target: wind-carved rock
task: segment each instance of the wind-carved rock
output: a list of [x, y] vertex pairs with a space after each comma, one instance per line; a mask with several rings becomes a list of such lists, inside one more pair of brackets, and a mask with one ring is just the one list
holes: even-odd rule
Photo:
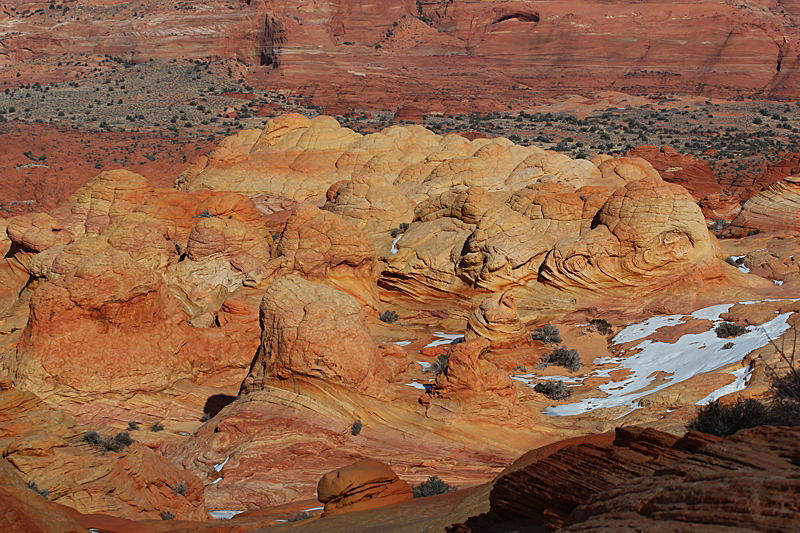
[[486, 297], [475, 312], [470, 316], [464, 338], [468, 341], [478, 338], [488, 339], [493, 347], [509, 346], [526, 341], [527, 333], [525, 327], [517, 316], [517, 308], [513, 293], [509, 291], [495, 293]]
[[329, 472], [320, 479], [317, 489], [318, 500], [324, 505], [323, 517], [387, 506], [413, 499], [412, 487], [405, 481], [400, 479], [394, 471], [385, 463], [372, 459], [362, 459], [350, 465]]
[[374, 397], [386, 397], [389, 370], [372, 341], [361, 306], [352, 296], [320, 283], [313, 283], [295, 275], [278, 278], [267, 290], [260, 305], [260, 317], [262, 329], [261, 345], [241, 388], [243, 393], [261, 389], [273, 380], [280, 382], [297, 378], [316, 379], [350, 388]]

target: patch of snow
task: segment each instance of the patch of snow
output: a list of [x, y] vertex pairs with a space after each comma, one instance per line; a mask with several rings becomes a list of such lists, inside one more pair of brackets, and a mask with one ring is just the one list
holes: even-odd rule
[[422, 361], [417, 361], [417, 365], [418, 363], [422, 368], [423, 372], [428, 372], [433, 365], [430, 363]]
[[212, 518], [222, 520], [230, 519], [239, 514], [243, 513], [243, 510], [219, 510], [217, 511], [210, 511], [209, 513]]
[[692, 317], [697, 319], [720, 320], [720, 315], [729, 311], [733, 304], [720, 304], [701, 309], [690, 314]]
[[412, 382], [408, 384], [405, 385], [408, 386], [413, 387], [422, 390], [426, 390], [426, 386], [423, 384], [416, 382]]
[[779, 286], [783, 284], [785, 282], [781, 280], [773, 280], [774, 284]]
[[723, 396], [742, 390], [746, 388], [752, 372], [753, 371], [748, 365], [730, 373], [735, 377], [735, 381], [718, 389], [696, 403], [696, 405], [705, 405]]
[[403, 235], [400, 235], [393, 240], [391, 248], [391, 253], [392, 255], [397, 254], [399, 250], [396, 247], [397, 242], [399, 241], [402, 236]]
[[402, 346], [406, 346], [410, 344], [411, 344], [412, 341], [410, 340], [406, 340], [402, 341], [398, 341], [394, 343], [397, 345]]
[[99, 533], [99, 530], [94, 528], [90, 528], [87, 530], [91, 533]]
[[185, 431], [178, 431], [178, 434], [182, 436], [190, 436], [190, 433], [189, 433]]
[[222, 463], [214, 465], [214, 470], [218, 472], [220, 472], [225, 465], [226, 465], [230, 458], [230, 456], [228, 456]]
[[439, 340], [436, 340], [426, 345], [425, 348], [437, 346], [447, 344], [452, 344], [454, 340], [462, 339], [463, 341], [463, 336], [460, 334], [449, 334], [440, 332], [436, 332], [432, 335], [439, 338]]
[[617, 333], [612, 342], [615, 344], [621, 344], [638, 340], [645, 338], [654, 333], [661, 327], [673, 326], [685, 323], [682, 319], [682, 315], [665, 315], [663, 316], [655, 316], [650, 318], [639, 324], [633, 324], [628, 326]]
[[[747, 267], [743, 265], [736, 265], [738, 269], [744, 273], [749, 273], [750, 269]], [[731, 256], [732, 260], [736, 261], [745, 257], [744, 255], [740, 256]]]
[[216, 484], [222, 480], [224, 478], [220, 477], [214, 480], [215, 481], [210, 482], [210, 485], [212, 485]]
[[[712, 328], [706, 332], [684, 335], [674, 343], [655, 342], [647, 339], [635, 347], [641, 351], [627, 358], [616, 358], [617, 367], [590, 373], [595, 376], [618, 369], [627, 369], [632, 372], [622, 381], [603, 384], [598, 388], [609, 396], [602, 398], [590, 398], [574, 403], [547, 408], [542, 412], [550, 416], [567, 416], [579, 414], [598, 408], [607, 408], [627, 405], [634, 407], [642, 396], [654, 393], [667, 387], [684, 381], [700, 373], [709, 372], [738, 361], [751, 352], [768, 344], [770, 338], [775, 339], [789, 329], [788, 318], [791, 313], [785, 313], [762, 325], [748, 327], [748, 332], [738, 337], [734, 348], [726, 350], [721, 347], [730, 340], [718, 338]], [[669, 374], [662, 383], [646, 391], [642, 390], [651, 384], [658, 372]], [[718, 315], [722, 306], [714, 306], [697, 313], [702, 317]]]
[[303, 510], [303, 512], [310, 512], [314, 511], [323, 510], [324, 508], [324, 506], [318, 506], [320, 507], [315, 507]]

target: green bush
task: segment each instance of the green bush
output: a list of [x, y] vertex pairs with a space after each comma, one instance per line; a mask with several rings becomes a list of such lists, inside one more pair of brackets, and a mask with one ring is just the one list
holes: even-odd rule
[[119, 452], [130, 445], [134, 442], [127, 431], [121, 432], [112, 437], [110, 436], [105, 438], [103, 445], [105, 451]]
[[727, 338], [736, 337], [746, 333], [746, 328], [742, 325], [731, 322], [722, 322], [715, 328], [715, 332], [718, 338]]
[[566, 368], [571, 372], [576, 372], [580, 370], [582, 365], [579, 353], [575, 350], [571, 350], [564, 346], [556, 348], [551, 354], [545, 354], [542, 359], [540, 365], [544, 367], [551, 365], [560, 366]]
[[589, 323], [592, 329], [604, 335], [608, 335], [613, 333], [613, 328], [609, 322], [604, 319], [598, 318], [594, 319], [590, 319]]
[[572, 392], [571, 390], [567, 388], [561, 380], [549, 380], [544, 382], [538, 383], [533, 387], [535, 391], [546, 396], [551, 399], [559, 401], [566, 400], [571, 396]]
[[532, 340], [539, 341], [546, 344], [548, 343], [559, 344], [562, 340], [558, 326], [547, 324], [542, 327], [537, 327], [531, 335]]
[[353, 436], [354, 436], [358, 435], [361, 431], [363, 427], [363, 425], [361, 421], [360, 420], [356, 420], [352, 425], [350, 431]]
[[165, 430], [163, 425], [160, 421], [156, 421], [150, 428], [151, 433], [152, 432], [157, 432]]
[[379, 315], [380, 320], [385, 323], [390, 323], [390, 324], [395, 322], [399, 319], [399, 315], [395, 311], [391, 310], [387, 310]]
[[770, 407], [754, 399], [744, 399], [740, 398], [733, 404], [722, 404], [719, 399], [699, 408], [695, 419], [691, 420], [686, 428], [694, 430], [721, 437], [732, 435], [740, 430], [773, 423], [773, 418]]
[[420, 485], [412, 487], [414, 498], [426, 497], [428, 496], [450, 492], [457, 490], [456, 488], [447, 484], [437, 476], [430, 476], [427, 481], [420, 483]]

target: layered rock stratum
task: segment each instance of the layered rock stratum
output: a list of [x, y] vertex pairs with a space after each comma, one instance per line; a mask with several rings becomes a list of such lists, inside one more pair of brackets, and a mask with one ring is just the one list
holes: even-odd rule
[[[0, 57], [3, 65], [67, 54], [104, 54], [138, 62], [179, 57], [236, 59], [260, 66], [259, 81], [308, 94], [321, 104], [343, 109], [366, 100], [393, 110], [412, 100], [418, 109], [469, 111], [492, 95], [483, 107], [518, 101], [534, 92], [578, 93], [607, 88], [631, 93], [668, 92], [733, 95], [763, 93], [782, 98], [797, 98], [798, 8], [795, 2], [735, 4], [717, 1], [700, 5], [665, 2], [634, 5], [584, 2], [480, 1], [396, 0], [370, 5], [341, 2], [308, 5], [269, 0], [260, 2], [210, 2], [198, 7], [186, 4], [95, 2], [73, 6], [59, 4], [50, 9], [34, 2], [18, 2], [4, 12], [0, 25], [7, 33]], [[411, 93], [415, 98], [396, 98]]]

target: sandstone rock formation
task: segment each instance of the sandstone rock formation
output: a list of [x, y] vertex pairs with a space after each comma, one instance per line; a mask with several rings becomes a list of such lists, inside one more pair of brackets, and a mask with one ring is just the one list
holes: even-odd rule
[[689, 154], [682, 154], [671, 146], [662, 146], [660, 149], [652, 145], [643, 145], [630, 150], [627, 155], [631, 157], [639, 157], [649, 162], [659, 173], [662, 179], [668, 182], [682, 185], [693, 197], [697, 201], [709, 196], [723, 193], [722, 189], [714, 175], [710, 164]]
[[[798, 429], [761, 427], [738, 433], [718, 443], [702, 447], [686, 459], [665, 470], [651, 475], [628, 480], [612, 491], [596, 494], [571, 514], [563, 531], [581, 532], [642, 527], [652, 531], [682, 531], [699, 532], [733, 527], [752, 531], [791, 530], [797, 522], [797, 509], [790, 504], [797, 499], [797, 463], [791, 459]], [[758, 507], [747, 507], [748, 502], [759, 501]]]
[[[83, 513], [105, 513], [136, 520], [145, 518], [160, 519], [160, 511], [169, 512], [181, 519], [206, 520], [202, 486], [196, 476], [180, 470], [168, 460], [142, 444], [134, 442], [120, 451], [106, 451], [82, 440], [83, 435], [91, 428], [78, 426], [72, 417], [62, 412], [52, 410], [32, 393], [11, 389], [0, 392], [0, 437], [4, 441], [3, 464], [12, 466], [22, 478], [48, 491], [51, 501], [69, 506]], [[173, 490], [182, 483], [182, 490]]]
[[265, 294], [260, 307], [262, 330], [261, 346], [242, 387], [243, 393], [259, 390], [272, 379], [289, 380], [299, 377], [315, 378], [342, 385], [372, 396], [385, 397], [389, 371], [372, 342], [361, 306], [355, 299], [326, 285], [307, 281], [297, 276], [285, 276], [272, 283]]
[[[447, 367], [436, 379], [432, 388], [421, 397], [420, 401], [426, 408], [426, 417], [442, 420], [456, 416], [501, 420], [511, 425], [530, 422], [532, 413], [523, 413], [524, 409], [515, 405], [517, 393], [508, 374], [486, 359], [490, 344], [486, 338], [477, 338], [454, 345], [447, 353], [448, 359]], [[523, 422], [525, 415], [529, 417], [527, 421]]]
[[541, 276], [544, 281], [564, 289], [571, 287], [591, 287], [598, 292], [634, 286], [645, 294], [677, 282], [684, 283], [723, 276], [719, 258], [721, 253], [715, 239], [709, 235], [703, 215], [686, 190], [655, 177], [631, 182], [616, 191], [606, 202], [597, 214], [598, 225], [578, 239], [566, 239], [558, 242], [545, 262]]
[[789, 176], [748, 199], [743, 205], [741, 211], [731, 224], [732, 232], [736, 235], [743, 236], [754, 230], [763, 231], [783, 231], [796, 232], [800, 224], [800, 209], [800, 176]]
[[406, 482], [399, 479], [389, 466], [382, 462], [371, 459], [363, 459], [348, 466], [334, 470], [324, 475], [318, 484], [317, 491], [319, 501], [325, 505], [323, 516], [330, 516], [345, 513], [377, 508], [413, 499], [411, 486]]
[[508, 346], [526, 341], [527, 331], [517, 315], [517, 309], [513, 294], [508, 291], [501, 293], [496, 293], [487, 297], [470, 317], [464, 337], [466, 341], [481, 337], [489, 340], [492, 347]]
[[107, 248], [82, 260], [62, 278], [42, 284], [32, 297], [30, 317], [10, 367], [16, 385], [46, 396], [54, 394], [85, 398], [99, 392], [111, 392], [117, 394], [161, 390], [177, 380], [193, 376], [204, 369], [243, 366], [251, 355], [251, 348], [243, 347], [244, 353], [230, 349], [231, 338], [219, 330], [200, 336], [192, 332], [176, 300], [159, 274], [141, 265], [126, 253], [112, 248]]
[[348, 181], [344, 182], [334, 189], [329, 190], [327, 208], [332, 212], [344, 218], [368, 234], [385, 232], [411, 222], [414, 216], [412, 204], [400, 191], [383, 177], [361, 174]]
[[250, 286], [264, 284], [276, 276], [292, 273], [298, 274], [309, 280], [327, 283], [352, 295], [365, 305], [374, 308], [378, 307], [375, 280], [376, 259], [374, 246], [366, 234], [338, 216], [308, 204], [302, 204], [293, 210], [287, 221], [284, 229], [274, 246], [274, 260], [255, 270], [246, 282]]

